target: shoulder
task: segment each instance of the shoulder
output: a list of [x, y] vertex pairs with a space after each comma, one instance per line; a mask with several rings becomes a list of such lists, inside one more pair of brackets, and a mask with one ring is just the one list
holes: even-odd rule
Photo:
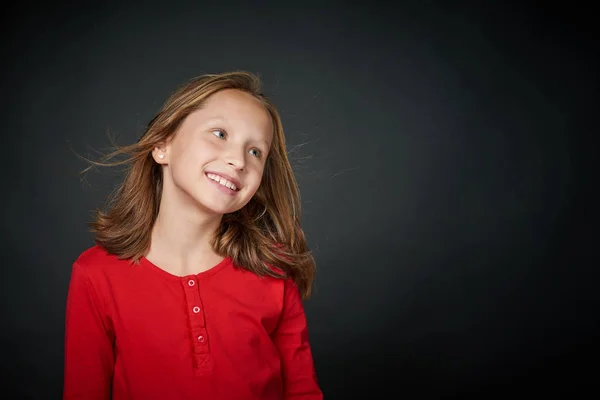
[[77, 272], [78, 273], [90, 277], [98, 277], [106, 274], [127, 262], [126, 260], [121, 260], [115, 255], [110, 254], [100, 246], [96, 245], [86, 249], [78, 255], [73, 264], [73, 273]]
[[[254, 272], [241, 268], [231, 268], [229, 273], [225, 273], [219, 277], [220, 281], [218, 285], [213, 286], [219, 296], [228, 299], [235, 299], [235, 304], [230, 307], [234, 307], [238, 304], [243, 304], [245, 310], [251, 310], [252, 314], [259, 315], [263, 321], [271, 321], [274, 327], [279, 320], [285, 315], [289, 314], [290, 306], [295, 307], [299, 298], [299, 292], [292, 278], [276, 277], [265, 275], [260, 275]], [[222, 296], [223, 293], [227, 293], [227, 296]], [[274, 272], [279, 273], [276, 269]]]
[[96, 245], [86, 249], [77, 256], [75, 263], [81, 266], [89, 266], [96, 265], [100, 262], [103, 262], [112, 257], [101, 247]]
[[296, 284], [293, 278], [286, 276], [284, 271], [270, 264], [266, 263], [266, 266], [274, 273], [280, 276], [279, 278], [270, 277], [266, 278], [277, 288], [278, 293], [282, 298], [291, 294], [299, 293], [299, 289]]
[[267, 263], [266, 265], [272, 273], [281, 276], [276, 277], [265, 274], [260, 274], [239, 266], [227, 270], [228, 272], [219, 275], [217, 279], [227, 288], [226, 290], [236, 294], [236, 296], [242, 296], [249, 301], [252, 299], [262, 302], [273, 304], [279, 309], [283, 308], [286, 297], [297, 290], [295, 283], [291, 278], [283, 277], [281, 271]]

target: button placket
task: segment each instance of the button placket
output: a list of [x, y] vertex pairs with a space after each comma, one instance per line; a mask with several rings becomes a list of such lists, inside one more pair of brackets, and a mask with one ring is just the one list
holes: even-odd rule
[[190, 334], [193, 345], [193, 350], [195, 357], [197, 368], [207, 368], [206, 364], [210, 362], [209, 357], [209, 351], [208, 340], [202, 303], [198, 281], [194, 278], [186, 278], [183, 282], [185, 295], [188, 308], [188, 314], [191, 330]]

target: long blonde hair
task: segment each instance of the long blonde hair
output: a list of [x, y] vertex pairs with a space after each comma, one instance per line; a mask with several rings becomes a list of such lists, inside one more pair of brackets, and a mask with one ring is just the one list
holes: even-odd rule
[[[159, 211], [162, 189], [162, 167], [154, 161], [151, 152], [157, 146], [168, 141], [177, 131], [183, 120], [191, 113], [201, 107], [210, 96], [224, 89], [237, 89], [251, 94], [261, 102], [271, 117], [274, 128], [274, 139], [265, 165], [262, 182], [256, 193], [246, 206], [236, 212], [224, 215], [221, 225], [212, 242], [214, 251], [224, 257], [230, 257], [235, 265], [253, 272], [259, 275], [293, 279], [305, 299], [310, 296], [315, 270], [314, 258], [308, 248], [300, 220], [301, 213], [299, 189], [288, 157], [281, 119], [274, 105], [261, 93], [261, 81], [256, 75], [246, 72], [230, 72], [219, 74], [209, 74], [192, 79], [172, 93], [156, 116], [151, 120], [144, 133], [136, 143], [118, 147], [99, 161], [88, 161], [92, 164], [84, 172], [95, 166], [126, 166], [125, 178], [107, 200], [107, 211], [97, 210], [94, 220], [90, 224], [96, 243], [108, 252], [121, 258], [137, 261], [149, 251], [152, 229]], [[115, 156], [126, 155], [124, 160], [110, 162]]]

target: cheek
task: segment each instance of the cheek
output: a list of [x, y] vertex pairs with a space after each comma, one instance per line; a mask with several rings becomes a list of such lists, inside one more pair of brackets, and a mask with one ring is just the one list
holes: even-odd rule
[[170, 160], [169, 166], [174, 180], [180, 184], [186, 185], [186, 182], [190, 183], [198, 179], [200, 169], [199, 158], [190, 148], [186, 149], [182, 149], [178, 152], [174, 152], [173, 156]]
[[252, 175], [251, 183], [253, 194], [255, 193], [262, 184], [264, 180], [266, 177], [262, 168], [257, 168], [257, 169]]
[[193, 169], [197, 167], [198, 165], [207, 161], [217, 153], [216, 146], [211, 142], [197, 140], [199, 141], [190, 141], [179, 148], [174, 163], [185, 165], [185, 167]]

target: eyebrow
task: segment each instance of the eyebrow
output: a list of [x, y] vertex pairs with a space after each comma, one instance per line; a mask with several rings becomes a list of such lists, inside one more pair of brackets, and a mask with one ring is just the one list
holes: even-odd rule
[[[210, 118], [207, 122], [207, 124], [210, 124], [216, 122], [221, 122], [227, 124], [227, 118], [225, 117], [219, 116], [218, 116]], [[272, 143], [270, 143], [264, 139], [252, 139], [252, 141], [257, 142], [264, 142], [270, 149], [271, 144]]]

